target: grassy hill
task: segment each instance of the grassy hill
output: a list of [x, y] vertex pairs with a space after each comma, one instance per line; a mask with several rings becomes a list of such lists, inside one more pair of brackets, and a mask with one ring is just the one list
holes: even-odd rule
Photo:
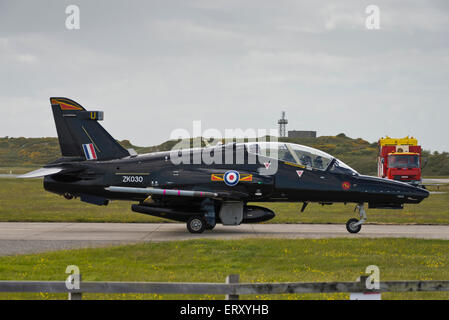
[[[376, 175], [377, 169], [377, 142], [371, 143], [360, 138], [354, 139], [342, 134], [335, 136], [322, 136], [315, 138], [284, 138], [280, 141], [296, 143], [313, 147], [326, 152], [340, 159], [358, 171], [363, 174]], [[60, 157], [59, 144], [57, 138], [25, 138], [21, 137], [17, 138], [4, 137], [0, 139], [0, 167], [37, 167], [45, 164]], [[428, 163], [422, 173], [427, 176], [449, 176], [449, 153], [445, 152], [441, 153], [435, 152], [424, 151], [422, 156], [428, 158]], [[124, 140], [119, 143], [126, 148], [133, 148], [139, 153], [143, 153], [170, 150], [178, 141], [167, 141], [157, 146], [145, 147], [134, 146], [129, 140]]]

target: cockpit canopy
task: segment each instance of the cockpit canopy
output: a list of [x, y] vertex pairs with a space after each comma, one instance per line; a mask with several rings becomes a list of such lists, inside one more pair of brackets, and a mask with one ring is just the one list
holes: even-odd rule
[[324, 171], [328, 169], [333, 172], [350, 174], [355, 175], [359, 175], [356, 171], [341, 161], [322, 151], [309, 147], [297, 144], [277, 142], [254, 142], [245, 144], [249, 153], [257, 154], [271, 158], [300, 165], [310, 169], [315, 169]]

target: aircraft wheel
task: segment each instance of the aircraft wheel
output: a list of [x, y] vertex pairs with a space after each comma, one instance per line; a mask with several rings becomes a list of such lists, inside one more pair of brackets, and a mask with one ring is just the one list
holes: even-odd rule
[[64, 193], [64, 195], [63, 195], [65, 199], [70, 200], [74, 198], [74, 196], [70, 193]]
[[191, 216], [187, 222], [187, 228], [190, 233], [203, 233], [206, 228], [206, 224], [207, 224], [205, 220], [202, 216]]
[[355, 226], [354, 224], [358, 222], [359, 220], [355, 218], [352, 218], [348, 220], [346, 224], [346, 228], [349, 233], [358, 233], [361, 229], [362, 225]]

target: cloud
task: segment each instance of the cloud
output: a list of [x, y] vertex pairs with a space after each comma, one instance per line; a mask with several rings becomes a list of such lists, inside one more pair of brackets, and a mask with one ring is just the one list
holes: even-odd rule
[[6, 38], [0, 38], [0, 57], [5, 64], [14, 63], [22, 63], [29, 64], [37, 62], [37, 58], [34, 54], [26, 53], [26, 50], [19, 48], [15, 48], [13, 41]]
[[342, 2], [284, 0], [279, 2], [267, 1], [154, 1], [82, 1], [77, 2], [81, 11], [81, 29], [76, 31], [65, 30], [65, 7], [70, 1], [19, 1], [3, 2], [0, 18], [0, 104], [3, 115], [0, 119], [0, 136], [55, 136], [55, 131], [48, 100], [49, 96], [67, 96], [92, 109], [104, 110], [106, 115], [104, 124], [114, 137], [121, 139], [127, 138], [140, 145], [152, 145], [166, 140], [175, 128], [191, 128], [193, 120], [202, 120], [204, 128], [274, 128], [281, 110], [286, 110], [290, 129], [314, 129], [320, 134], [337, 134], [341, 132], [374, 141], [383, 135], [415, 135], [422, 141], [425, 148], [449, 151], [446, 97], [449, 90], [449, 44], [447, 40], [449, 9], [446, 1], [410, 1], [406, 4], [383, 0], [375, 1], [381, 11], [381, 30], [371, 31], [365, 28], [365, 4], [355, 0]]
[[37, 60], [36, 56], [29, 54], [20, 54], [16, 56], [16, 60], [19, 62], [28, 63], [33, 63], [37, 61]]

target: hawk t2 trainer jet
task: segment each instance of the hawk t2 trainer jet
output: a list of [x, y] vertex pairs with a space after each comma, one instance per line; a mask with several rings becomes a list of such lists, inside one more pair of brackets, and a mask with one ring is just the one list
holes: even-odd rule
[[[79, 197], [81, 201], [97, 205], [107, 205], [110, 200], [121, 200], [136, 201], [132, 206], [133, 211], [186, 223], [189, 232], [200, 233], [207, 229], [213, 229], [216, 224], [233, 225], [266, 221], [274, 217], [275, 213], [269, 209], [248, 203], [267, 202], [302, 202], [302, 212], [311, 201], [323, 204], [342, 203], [355, 203], [361, 219], [351, 218], [345, 226], [350, 233], [358, 233], [367, 218], [364, 207], [384, 209], [401, 209], [405, 203], [419, 203], [429, 195], [429, 191], [401, 182], [361, 175], [338, 159], [319, 150], [296, 144], [277, 142], [256, 142], [224, 144], [213, 147], [187, 149], [138, 155], [123, 148], [99, 123], [103, 118], [103, 111], [87, 111], [79, 104], [67, 98], [50, 98], [60, 146], [62, 157], [35, 171], [25, 174], [22, 178], [44, 177], [43, 185], [46, 190], [63, 196], [68, 199]], [[199, 159], [206, 154], [215, 158], [215, 162], [207, 164], [192, 160]], [[173, 156], [182, 156], [185, 162], [175, 163]]]

